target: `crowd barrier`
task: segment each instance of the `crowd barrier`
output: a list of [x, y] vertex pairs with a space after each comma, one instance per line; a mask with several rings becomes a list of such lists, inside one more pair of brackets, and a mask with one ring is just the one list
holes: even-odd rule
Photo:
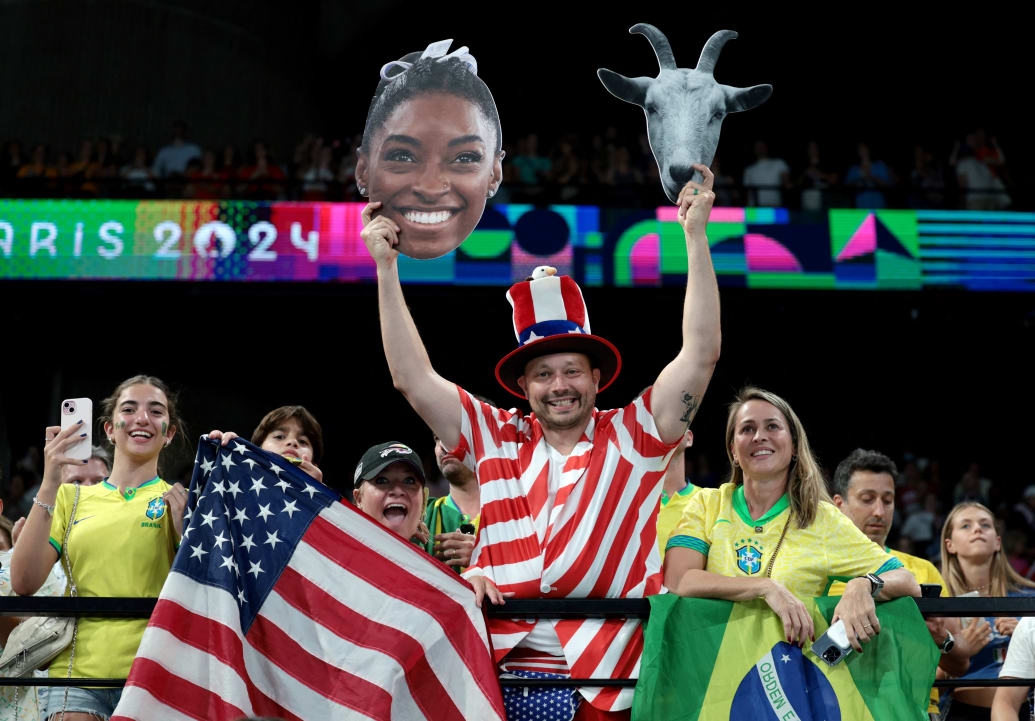
[[[0, 616], [42, 616], [148, 618], [156, 605], [156, 598], [80, 597], [0, 597]], [[650, 606], [648, 599], [508, 599], [503, 607], [487, 604], [486, 613], [491, 616], [507, 618], [649, 618]], [[915, 598], [923, 617], [960, 617], [1035, 616], [1035, 597], [968, 597], [964, 598]], [[14, 678], [0, 677], [0, 686], [69, 686], [122, 687], [126, 679], [40, 678], [30, 677]], [[597, 679], [569, 678], [565, 679], [500, 679], [501, 685], [526, 687], [543, 686], [590, 686], [635, 687], [636, 679]], [[1035, 679], [945, 679], [934, 682], [936, 687], [1019, 686], [1035, 686]]]

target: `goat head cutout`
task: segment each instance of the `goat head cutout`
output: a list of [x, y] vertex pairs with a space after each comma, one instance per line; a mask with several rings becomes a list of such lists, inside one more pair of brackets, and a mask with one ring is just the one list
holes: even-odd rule
[[721, 124], [727, 114], [751, 109], [765, 102], [772, 94], [772, 86], [767, 84], [744, 88], [735, 88], [717, 83], [713, 75], [720, 51], [727, 41], [737, 37], [737, 32], [723, 29], [712, 35], [705, 45], [695, 69], [678, 68], [669, 42], [663, 33], [651, 24], [639, 23], [630, 28], [629, 33], [644, 35], [653, 46], [661, 70], [656, 78], [641, 77], [629, 78], [604, 68], [598, 69], [597, 76], [609, 92], [620, 99], [643, 107], [646, 116], [648, 137], [659, 168], [663, 189], [669, 199], [674, 203], [680, 190], [695, 174], [693, 163], [711, 165], [718, 144]]

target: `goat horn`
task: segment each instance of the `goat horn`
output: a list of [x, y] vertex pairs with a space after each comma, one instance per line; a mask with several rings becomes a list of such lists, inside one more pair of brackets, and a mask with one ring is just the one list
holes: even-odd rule
[[708, 40], [702, 50], [701, 55], [696, 70], [710, 75], [713, 74], [720, 52], [727, 41], [738, 37], [738, 33], [730, 30], [720, 30], [713, 34]]
[[674, 57], [671, 47], [667, 38], [659, 29], [652, 25], [644, 23], [638, 23], [630, 28], [629, 32], [632, 34], [642, 34], [648, 39], [657, 57], [659, 63], [660, 69], [677, 69], [676, 63]]

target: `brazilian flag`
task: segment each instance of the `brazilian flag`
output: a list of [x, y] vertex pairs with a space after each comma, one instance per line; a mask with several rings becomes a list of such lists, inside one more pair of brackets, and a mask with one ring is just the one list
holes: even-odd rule
[[[786, 642], [781, 620], [762, 599], [736, 603], [720, 600], [683, 598], [668, 594], [650, 597], [651, 613], [645, 628], [644, 650], [632, 710], [632, 721], [926, 721], [930, 690], [940, 655], [912, 598], [876, 604], [882, 633], [833, 668], [811, 653]], [[804, 601], [812, 616], [817, 638], [827, 629], [839, 596]]]

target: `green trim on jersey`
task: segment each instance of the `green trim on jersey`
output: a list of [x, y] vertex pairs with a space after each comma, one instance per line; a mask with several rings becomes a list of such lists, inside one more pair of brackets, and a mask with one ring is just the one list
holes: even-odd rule
[[[141, 484], [137, 487], [129, 488], [123, 493], [119, 493], [125, 501], [130, 501], [136, 494], [139, 490], [151, 485], [159, 482], [162, 480], [159, 476], [155, 476], [154, 478]], [[109, 490], [114, 490], [118, 491], [118, 487], [110, 483], [106, 477], [100, 484]]]
[[[687, 483], [685, 487], [676, 492], [676, 495], [681, 496], [687, 496], [699, 488], [694, 483]], [[661, 506], [663, 507], [667, 505], [670, 499], [668, 492], [663, 490], [661, 496]]]
[[765, 515], [757, 519], [752, 519], [744, 496], [744, 487], [741, 483], [733, 492], [732, 501], [732, 506], [734, 510], [745, 524], [751, 526], [763, 526], [773, 520], [789, 507], [789, 498], [785, 492], [781, 497]]
[[709, 544], [699, 539], [688, 536], [673, 536], [667, 541], [666, 550], [676, 547], [681, 547], [690, 549], [698, 552], [707, 557], [710, 549]]

